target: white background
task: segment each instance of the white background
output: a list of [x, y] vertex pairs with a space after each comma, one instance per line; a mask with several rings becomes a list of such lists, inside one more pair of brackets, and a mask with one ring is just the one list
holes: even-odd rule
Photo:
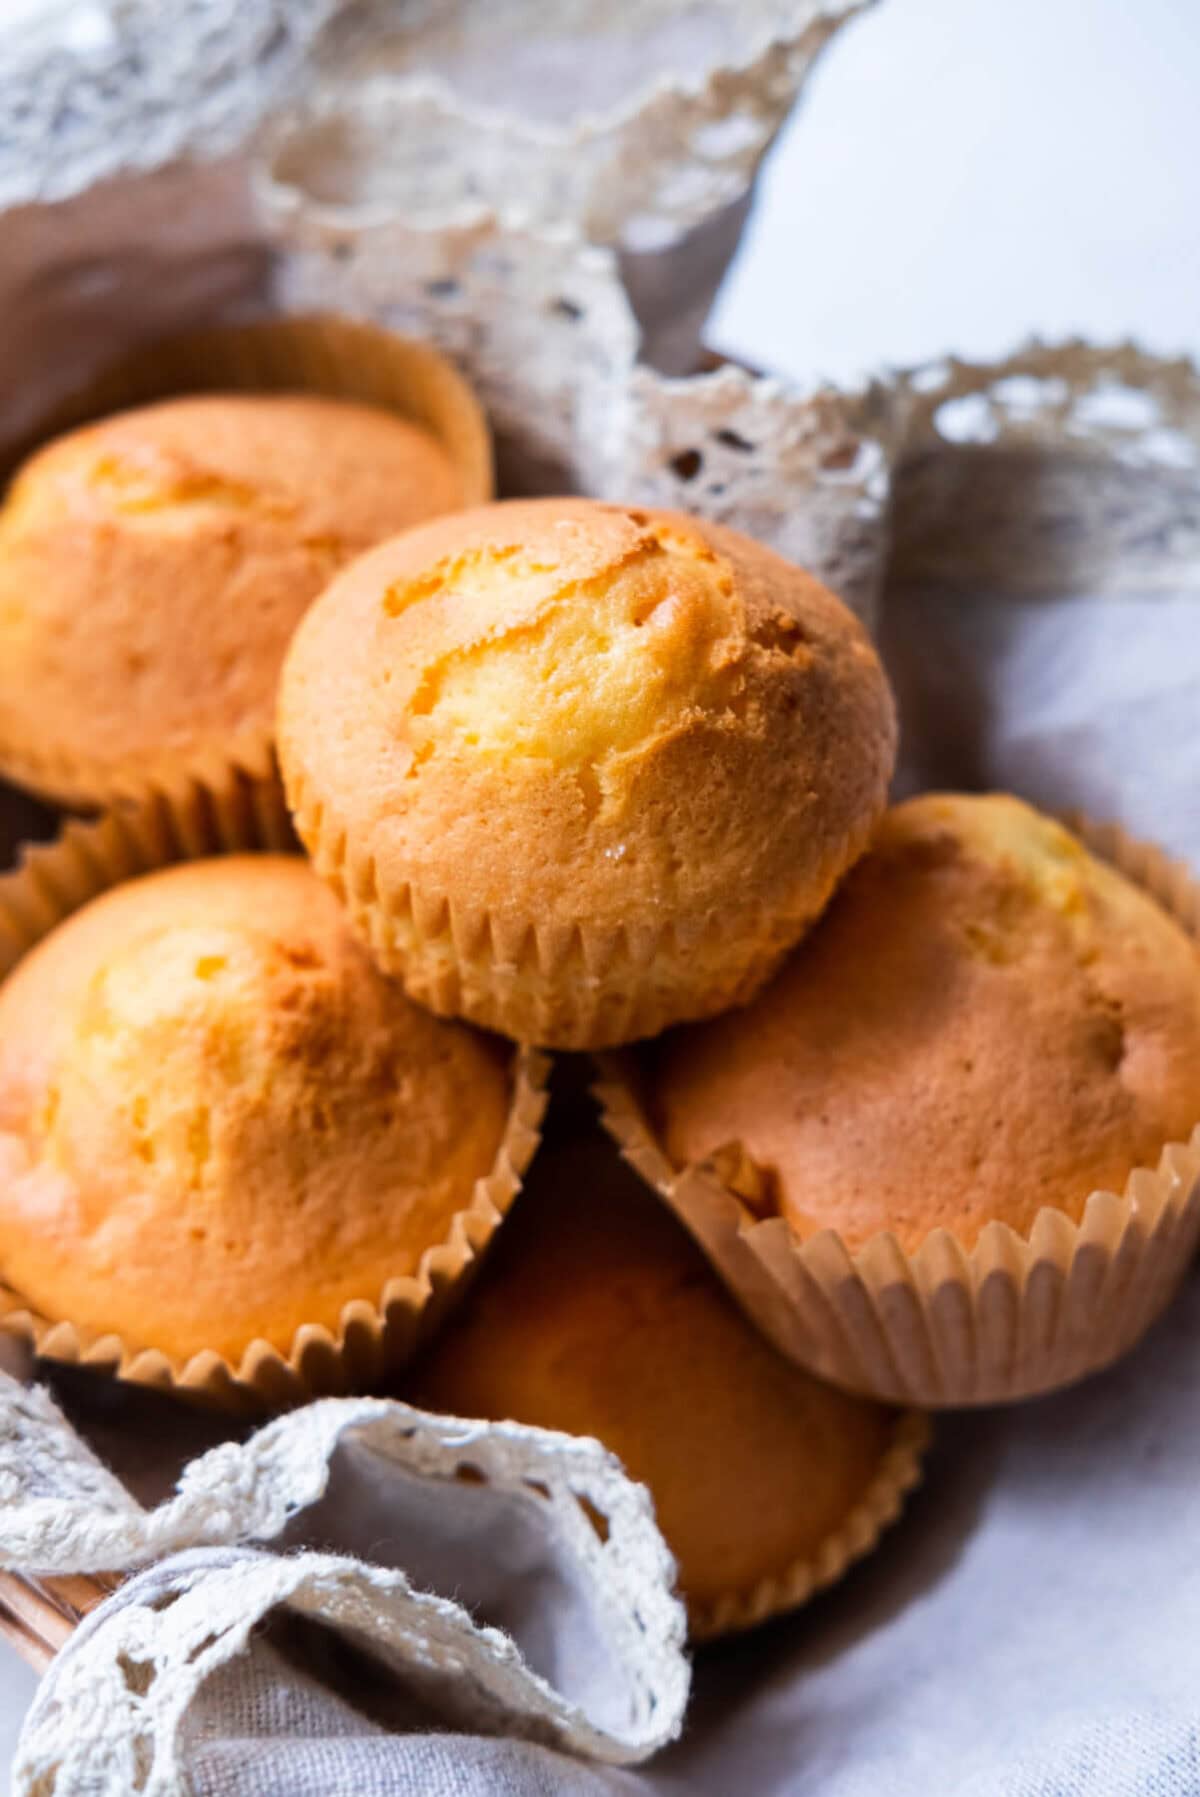
[[1136, 339], [1155, 352], [1200, 354], [1200, 3], [1196, 0], [889, 0], [854, 21], [834, 40], [768, 163], [742, 256], [726, 283], [708, 336], [715, 346], [762, 366], [843, 380], [882, 362], [909, 364], [952, 350], [971, 357], [995, 357], [1029, 334]]
[[[771, 156], [742, 256], [727, 283], [709, 336], [715, 345], [764, 367], [843, 380], [885, 362], [907, 364], [951, 350], [979, 357], [998, 355], [1031, 332], [1109, 339], [1129, 335], [1158, 352], [1200, 354], [1200, 0], [889, 0], [846, 29], [822, 61], [803, 105]], [[34, 1681], [14, 1655], [0, 1646], [0, 1767], [7, 1767]]]

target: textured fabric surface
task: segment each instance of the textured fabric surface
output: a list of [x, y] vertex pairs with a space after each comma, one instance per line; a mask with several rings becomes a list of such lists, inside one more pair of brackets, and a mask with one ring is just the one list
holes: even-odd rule
[[639, 1791], [636, 1779], [614, 1770], [596, 1770], [539, 1745], [446, 1733], [410, 1699], [379, 1684], [366, 1693], [360, 1678], [351, 1698], [332, 1685], [318, 1645], [285, 1655], [270, 1639], [258, 1643], [247, 1658], [216, 1678], [203, 1695], [189, 1726], [189, 1768], [196, 1797], [333, 1797], [344, 1791], [358, 1797], [389, 1797], [400, 1792], [430, 1793], [432, 1797], [463, 1797], [483, 1790], [513, 1797], [547, 1797], [566, 1789], [588, 1796]]
[[[675, 1573], [645, 1494], [598, 1444], [507, 1424], [464, 1424], [385, 1400], [352, 1399], [317, 1402], [189, 1461], [174, 1496], [149, 1511], [91, 1454], [46, 1392], [0, 1377], [0, 1563], [46, 1574], [151, 1563], [76, 1631], [45, 1677], [25, 1729], [16, 1770], [17, 1789], [119, 1793], [138, 1775], [151, 1797], [188, 1788], [188, 1728], [204, 1728], [202, 1698], [218, 1675], [257, 1645], [258, 1626], [270, 1620], [337, 1650], [326, 1667], [361, 1708], [363, 1687], [380, 1686], [411, 1728], [412, 1705], [441, 1725], [550, 1743], [610, 1764], [640, 1762], [678, 1732], [688, 1687], [682, 1606], [670, 1595]], [[169, 1403], [158, 1435], [125, 1416], [143, 1466], [162, 1465], [174, 1453]], [[289, 1735], [291, 1743], [328, 1737], [318, 1715]], [[206, 1731], [248, 1740], [257, 1730], [252, 1719]], [[354, 1774], [352, 1739], [346, 1738], [345, 1778]]]

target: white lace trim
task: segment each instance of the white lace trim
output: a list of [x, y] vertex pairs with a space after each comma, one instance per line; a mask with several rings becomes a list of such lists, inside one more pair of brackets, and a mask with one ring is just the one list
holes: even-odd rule
[[296, 80], [319, 30], [343, 0], [171, 0], [60, 0], [0, 29], [0, 206], [58, 201], [116, 175], [159, 168], [190, 152], [211, 159], [242, 146], [269, 108]]
[[398, 216], [446, 224], [517, 206], [530, 219], [577, 221], [589, 238], [639, 251], [661, 250], [744, 193], [812, 62], [831, 34], [863, 0], [744, 0], [736, 7], [718, 0], [637, 0], [615, 12], [607, 0], [576, 0], [551, 12], [542, 1], [450, 0], [397, 28], [391, 0], [359, 0], [326, 36], [308, 98], [271, 132], [268, 161], [272, 178], [327, 218]]
[[[20, 1776], [29, 1790], [51, 1769], [64, 1797], [81, 1771], [79, 1731], [63, 1724], [86, 1706], [111, 1757], [110, 1780], [134, 1763], [155, 1768], [147, 1792], [178, 1790], [178, 1724], [203, 1680], [242, 1649], [253, 1623], [281, 1605], [353, 1636], [407, 1679], [437, 1677], [441, 1701], [472, 1727], [521, 1733], [614, 1763], [642, 1759], [679, 1731], [688, 1688], [684, 1612], [672, 1592], [674, 1564], [655, 1526], [649, 1497], [599, 1444], [509, 1424], [463, 1423], [382, 1399], [325, 1400], [280, 1418], [243, 1443], [225, 1442], [187, 1466], [174, 1497], [152, 1512], [141, 1509], [86, 1448], [47, 1395], [2, 1378], [0, 1390], [0, 1563], [52, 1575], [159, 1563], [154, 1572], [127, 1585], [77, 1632], [43, 1684], [23, 1738]], [[476, 1624], [458, 1604], [414, 1588], [402, 1572], [342, 1557], [317, 1554], [162, 1559], [181, 1550], [274, 1541], [326, 1492], [335, 1452], [350, 1443], [431, 1486], [431, 1498], [469, 1467], [471, 1481], [538, 1506], [548, 1536], [586, 1593], [624, 1687], [619, 1729], [558, 1692], [530, 1668], [506, 1634]], [[132, 1789], [116, 1782], [87, 1789]]]

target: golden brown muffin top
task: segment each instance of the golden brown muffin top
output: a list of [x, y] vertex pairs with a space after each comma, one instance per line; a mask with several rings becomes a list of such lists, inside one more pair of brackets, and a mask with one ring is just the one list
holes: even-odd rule
[[1053, 1205], [1077, 1221], [1093, 1189], [1122, 1190], [1133, 1167], [1155, 1163], [1167, 1141], [1186, 1139], [1200, 1119], [1200, 960], [1195, 943], [1152, 899], [1090, 853], [1066, 830], [1013, 797], [930, 795], [896, 806], [816, 930], [753, 1005], [716, 1023], [668, 1037], [644, 1061], [648, 1096], [669, 1157], [680, 1166], [739, 1142], [766, 1178], [761, 1208], [777, 1207], [798, 1235], [834, 1227], [853, 1249], [884, 1229], [912, 1252], [932, 1229], [945, 1226], [968, 1248], [995, 1218], [1026, 1236], [1040, 1208]]
[[157, 761], [172, 762], [270, 737], [279, 665], [295, 624], [338, 567], [383, 538], [462, 502], [460, 478], [442, 446], [418, 427], [378, 408], [311, 395], [227, 395], [178, 398], [122, 413], [60, 437], [23, 464], [0, 514], [0, 749], [43, 756], [48, 785], [78, 786], [78, 797], [102, 796], [115, 780]]
[[782, 1573], [820, 1548], [865, 1494], [892, 1439], [896, 1412], [825, 1385], [783, 1359], [745, 1319], [682, 1228], [628, 1169], [597, 1145], [578, 1145], [541, 1156], [469, 1301], [407, 1379], [405, 1396], [427, 1408], [471, 1418], [504, 1419], [596, 1437], [619, 1456], [631, 1476], [649, 1486], [661, 1529], [679, 1564], [681, 1589], [695, 1610]]
[[21, 962], [0, 989], [0, 1275], [43, 1314], [181, 1357], [209, 1347], [232, 1359], [259, 1336], [286, 1352], [296, 1328], [314, 1322], [336, 1331], [342, 1306], [354, 1298], [377, 1303], [388, 1279], [415, 1271], [424, 1250], [447, 1239], [451, 1220], [494, 1165], [509, 1110], [508, 1052], [492, 1039], [420, 1012], [374, 966], [347, 930], [336, 902], [298, 856], [233, 856], [183, 864], [112, 889], [66, 920]]
[[706, 953], [705, 932], [791, 942], [814, 913], [882, 804], [896, 747], [893, 705], [879, 661], [854, 616], [812, 577], [745, 537], [700, 519], [569, 498], [494, 504], [423, 526], [365, 556], [336, 579], [297, 632], [281, 687], [279, 746], [292, 800], [324, 808], [371, 857], [379, 890], [447, 894], [457, 917], [494, 919], [504, 938], [528, 925], [547, 938], [581, 925], [586, 949], [619, 936], [634, 944], [657, 941], [672, 924], [680, 952]]

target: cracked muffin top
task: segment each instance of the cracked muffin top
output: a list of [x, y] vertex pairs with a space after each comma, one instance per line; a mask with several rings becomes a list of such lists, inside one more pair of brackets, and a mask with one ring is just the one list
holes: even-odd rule
[[337, 1330], [343, 1305], [358, 1298], [377, 1305], [387, 1280], [414, 1272], [425, 1249], [446, 1240], [454, 1218], [495, 1164], [511, 1106], [508, 1046], [420, 1011], [376, 969], [346, 927], [337, 903], [300, 858], [265, 854], [184, 863], [113, 888], [68, 918], [23, 959], [0, 988], [0, 1275], [42, 1314], [182, 1358], [208, 1348], [233, 1360], [256, 1338], [285, 1351], [304, 1323]]
[[714, 1025], [675, 1033], [643, 1056], [644, 1094], [664, 1147], [677, 1167], [715, 1155], [717, 1169], [760, 1215], [778, 1211], [801, 1237], [833, 1227], [852, 1249], [887, 1230], [911, 1253], [939, 1225], [969, 1248], [989, 1221], [1001, 1220], [1026, 1237], [1040, 1208], [1052, 1205], [1077, 1221], [1092, 1190], [1122, 1191], [1133, 1168], [1155, 1164], [1165, 1143], [1187, 1139], [1200, 1120], [1200, 956], [1195, 943], [1158, 904], [1053, 821], [1013, 797], [929, 795], [896, 806], [817, 928], [751, 1007]]
[[337, 569], [373, 543], [462, 502], [461, 479], [443, 446], [419, 427], [378, 408], [313, 395], [225, 395], [176, 398], [116, 415], [58, 438], [23, 464], [0, 511], [0, 767], [18, 782], [68, 802], [93, 802], [179, 767], [262, 759], [271, 733], [279, 667], [294, 626]]
[[340, 884], [379, 955], [426, 1001], [531, 1040], [576, 1048], [648, 1033], [678, 1019], [706, 1015], [748, 996], [821, 908], [881, 812], [896, 747], [892, 696], [869, 640], [849, 611], [812, 577], [744, 536], [692, 516], [561, 499], [495, 504], [421, 526], [362, 558], [335, 580], [296, 634], [280, 688], [279, 751], [298, 825], [320, 868]]

